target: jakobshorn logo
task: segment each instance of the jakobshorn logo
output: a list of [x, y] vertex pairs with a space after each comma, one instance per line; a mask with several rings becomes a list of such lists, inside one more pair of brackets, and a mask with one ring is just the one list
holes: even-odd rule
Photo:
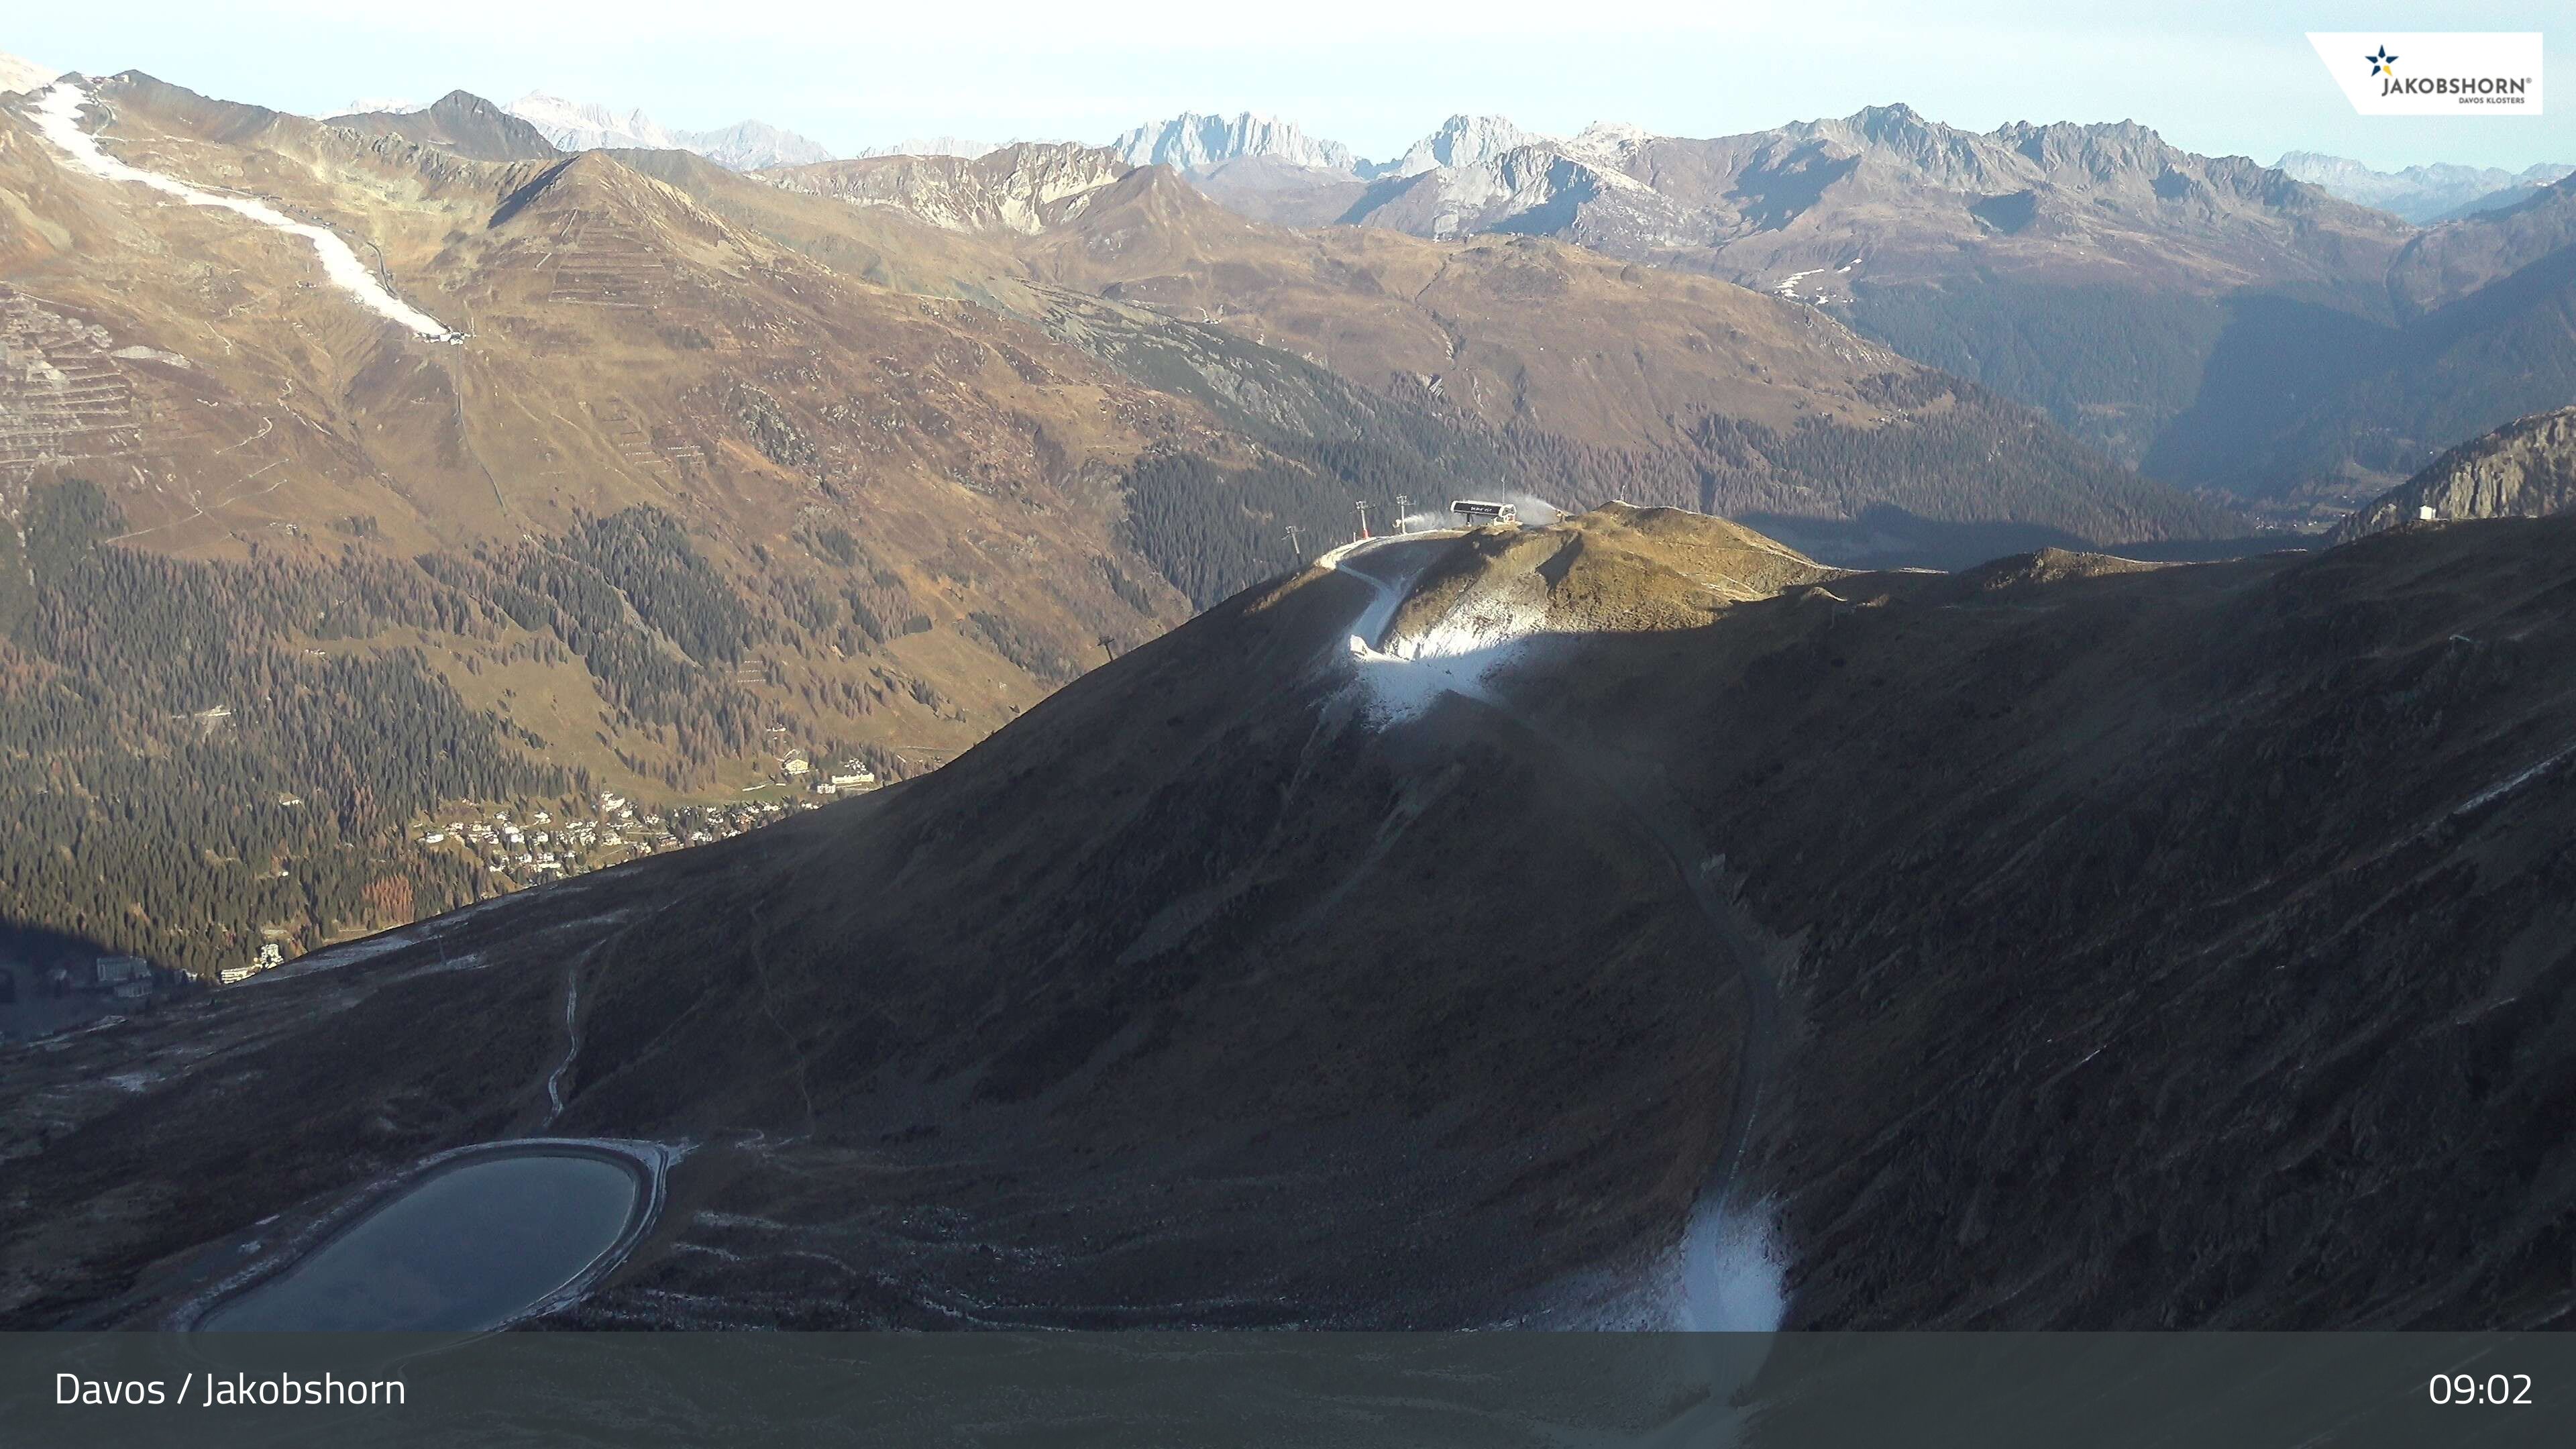
[[2320, 59], [2357, 111], [2366, 115], [2538, 115], [2542, 114], [2542, 37], [2537, 33], [2443, 33], [2369, 34], [2312, 32], [2307, 36]]

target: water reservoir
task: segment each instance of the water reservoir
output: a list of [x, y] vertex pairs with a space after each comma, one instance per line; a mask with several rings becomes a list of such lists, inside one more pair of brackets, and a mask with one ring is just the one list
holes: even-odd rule
[[649, 1181], [642, 1166], [606, 1152], [563, 1148], [508, 1148], [436, 1166], [293, 1263], [212, 1309], [198, 1327], [219, 1331], [475, 1331], [500, 1325], [581, 1277], [630, 1236], [644, 1204]]

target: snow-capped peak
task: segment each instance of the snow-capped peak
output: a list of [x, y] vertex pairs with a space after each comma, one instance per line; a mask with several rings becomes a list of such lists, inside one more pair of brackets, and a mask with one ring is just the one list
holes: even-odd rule
[[566, 150], [614, 148], [681, 149], [676, 139], [639, 108], [620, 118], [598, 103], [582, 103], [533, 91], [506, 106], [507, 112], [531, 123], [555, 145]]
[[1519, 128], [1503, 116], [1452, 115], [1438, 129], [1414, 143], [1400, 158], [1376, 170], [1379, 175], [1408, 176], [1439, 168], [1473, 167], [1484, 164], [1512, 150], [1531, 145], [1556, 145], [1555, 138]]

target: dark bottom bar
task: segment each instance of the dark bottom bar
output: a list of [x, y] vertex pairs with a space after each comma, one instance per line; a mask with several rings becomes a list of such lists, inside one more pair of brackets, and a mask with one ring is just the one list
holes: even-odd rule
[[1457, 1446], [2080, 1446], [2563, 1445], [2575, 1433], [2576, 1337], [2541, 1334], [1879, 1334], [1688, 1335], [1155, 1333], [1086, 1335], [504, 1335], [459, 1339], [358, 1335], [0, 1335], [0, 1442], [15, 1446], [568, 1445]]

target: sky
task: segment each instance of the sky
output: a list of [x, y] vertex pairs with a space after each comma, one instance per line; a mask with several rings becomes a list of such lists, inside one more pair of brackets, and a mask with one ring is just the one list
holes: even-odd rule
[[1077, 4], [995, 0], [942, 5], [776, 0], [734, 7], [663, 0], [443, 0], [420, 6], [351, 6], [344, 0], [124, 0], [116, 5], [22, 7], [0, 27], [0, 51], [94, 75], [135, 68], [213, 96], [322, 115], [360, 97], [428, 101], [459, 87], [505, 103], [533, 89], [646, 112], [673, 129], [709, 129], [751, 116], [806, 134], [838, 154], [918, 136], [1103, 141], [1136, 123], [1186, 110], [1275, 114], [1374, 158], [1390, 158], [1452, 113], [1499, 113], [1532, 130], [1567, 135], [1594, 121], [1629, 121], [1661, 135], [1720, 136], [1902, 100], [1930, 118], [1983, 131], [2010, 120], [2143, 121], [2188, 150], [2272, 160], [2291, 148], [2349, 156], [2383, 169], [2439, 160], [2509, 168], [2576, 159], [2576, 89], [2543, 116], [2357, 117], [2303, 38], [2308, 30], [2542, 30], [2545, 71], [2576, 87], [2576, 13], [2561, 0], [2451, 0], [2441, 5], [2188, 0], [1800, 0], [1793, 4], [1491, 0], [1306, 0], [1259, 6], [1156, 0]]

